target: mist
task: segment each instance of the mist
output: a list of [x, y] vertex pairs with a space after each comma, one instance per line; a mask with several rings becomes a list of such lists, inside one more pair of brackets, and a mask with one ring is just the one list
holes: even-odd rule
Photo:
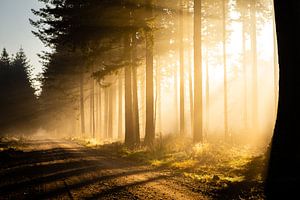
[[[147, 74], [146, 52], [142, 50], [145, 46], [142, 41], [147, 37], [146, 33], [136, 30], [129, 34], [129, 44], [125, 44], [123, 36], [110, 44], [102, 54], [98, 55], [86, 64], [80, 65], [84, 60], [72, 60], [76, 66], [72, 74], [67, 74], [63, 71], [51, 72], [55, 70], [55, 66], [68, 68], [68, 58], [54, 57], [61, 52], [54, 53], [45, 74], [43, 91], [40, 97], [41, 101], [50, 102], [51, 106], [60, 107], [55, 112], [55, 118], [51, 117], [42, 123], [45, 129], [67, 136], [74, 137], [94, 138], [98, 140], [118, 140], [122, 141], [125, 137], [126, 101], [125, 93], [129, 90], [132, 105], [130, 107], [134, 119], [141, 138], [145, 138], [146, 114], [147, 98], [152, 98], [153, 104], [153, 118], [155, 135], [180, 134], [193, 138], [192, 127], [194, 92], [194, 58], [193, 25], [194, 21], [192, 3], [183, 2], [180, 10], [172, 10], [172, 3], [154, 4], [153, 18], [151, 24], [153, 31], [153, 76], [153, 97], [146, 94]], [[270, 1], [263, 1], [264, 8], [247, 8], [251, 4], [241, 1], [230, 1], [225, 6], [223, 1], [204, 2], [202, 6], [201, 47], [201, 53], [202, 115], [202, 132], [205, 141], [214, 140], [227, 140], [234, 143], [247, 142], [254, 144], [262, 143], [267, 144], [270, 140], [274, 126], [277, 108], [278, 86], [278, 65], [276, 52], [273, 8]], [[143, 8], [138, 6], [131, 14], [133, 23], [138, 23], [141, 19]], [[58, 73], [54, 78], [58, 85], [58, 89], [46, 87], [52, 82], [53, 73]], [[130, 75], [125, 74], [124, 62], [130, 62]], [[125, 83], [125, 76], [130, 76], [129, 84]], [[223, 6], [227, 8], [222, 14]], [[76, 56], [81, 56], [79, 51]], [[163, 9], [159, 7], [168, 6]]]
[[[277, 113], [279, 90], [279, 67], [273, 0], [194, 0], [162, 1], [158, 0], [74, 1], [40, 1], [43, 6], [39, 9], [31, 9], [36, 18], [29, 19], [33, 35], [42, 41], [48, 50], [39, 54], [44, 72], [32, 81], [32, 67], [22, 48], [13, 56], [3, 49], [0, 59], [1, 91], [0, 153], [6, 156], [7, 167], [16, 165], [14, 158], [19, 156], [25, 166], [28, 161], [48, 166], [36, 172], [32, 185], [39, 188], [36, 192], [28, 192], [29, 197], [36, 198], [98, 198], [152, 199], [150, 197], [172, 199], [251, 199], [264, 199], [264, 183], [267, 165], [268, 149], [274, 130]], [[14, 189], [16, 182], [2, 186], [13, 192], [11, 198], [18, 198], [30, 188], [21, 186], [19, 191]], [[54, 179], [44, 179], [51, 186], [42, 188], [39, 179], [43, 171]], [[194, 189], [180, 186], [186, 180]], [[179, 182], [169, 185], [172, 177]], [[89, 190], [84, 186], [93, 186], [94, 190]], [[8, 178], [10, 170], [4, 169]], [[57, 183], [63, 178], [63, 186]], [[50, 173], [58, 173], [57, 178]], [[49, 156], [42, 160], [44, 154]], [[67, 192], [60, 187], [68, 188]]]

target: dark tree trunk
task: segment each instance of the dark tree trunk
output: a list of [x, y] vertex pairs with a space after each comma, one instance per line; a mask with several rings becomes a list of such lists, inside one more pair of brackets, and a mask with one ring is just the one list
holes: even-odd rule
[[203, 112], [203, 108], [202, 101], [203, 103], [202, 90], [202, 60], [201, 39], [201, 0], [195, 0], [194, 3], [194, 119], [193, 126], [194, 124], [193, 133], [193, 139], [195, 143], [198, 142], [203, 142], [203, 115], [202, 110]]
[[134, 146], [133, 118], [132, 95], [132, 65], [131, 61], [130, 54], [127, 53], [128, 49], [130, 49], [130, 38], [129, 34], [126, 38], [125, 36], [125, 45], [124, 54], [125, 54], [128, 61], [129, 61], [125, 68], [125, 144], [128, 146]]
[[138, 92], [138, 88], [137, 84], [138, 84], [137, 74], [137, 70], [136, 53], [136, 45], [137, 45], [134, 38], [131, 40], [133, 41], [132, 46], [132, 60], [133, 68], [132, 72], [133, 72], [132, 76], [133, 76], [132, 90], [133, 94], [132, 98], [133, 110], [133, 119], [134, 135], [135, 145], [139, 145], [140, 141], [140, 137], [139, 112]]
[[300, 95], [299, 89], [300, 83], [299, 74], [300, 70], [299, 68], [300, 58], [299, 54], [300, 50], [300, 38], [299, 40], [300, 30], [299, 28], [300, 24], [300, 1], [296, 0], [287, 1], [275, 0], [275, 13], [277, 34], [279, 58], [280, 75], [279, 86], [279, 98], [277, 119], [272, 142], [267, 180], [266, 194], [269, 199], [297, 199], [299, 196], [300, 166], [300, 147], [299, 143], [300, 137], [299, 131]]
[[278, 56], [277, 39], [276, 33], [275, 16], [274, 18], [273, 27], [273, 31], [274, 49], [274, 67], [274, 118], [276, 119], [277, 110], [278, 104], [278, 80], [279, 82], [278, 73], [279, 75], [278, 66]]
[[154, 119], [154, 99], [153, 78], [153, 34], [150, 30], [147, 34], [146, 45], [146, 96], [146, 126], [145, 139], [145, 143], [150, 146], [153, 144], [155, 136]]
[[133, 102], [133, 116], [134, 132], [135, 142], [137, 146], [140, 142], [140, 136], [139, 115], [139, 109], [138, 96], [137, 79], [137, 68], [135, 65], [133, 68]]
[[159, 132], [161, 132], [162, 125], [161, 110], [161, 86], [160, 63], [160, 57], [159, 55], [156, 61], [156, 96], [155, 113], [156, 131]]
[[[152, 146], [154, 142], [155, 136], [154, 112], [154, 102], [153, 73], [153, 48], [154, 42], [153, 31], [151, 27], [148, 27], [146, 31], [146, 121], [145, 140], [145, 144], [149, 146]], [[149, 12], [149, 18], [153, 17], [152, 1], [151, 0], [147, 0], [147, 12]]]

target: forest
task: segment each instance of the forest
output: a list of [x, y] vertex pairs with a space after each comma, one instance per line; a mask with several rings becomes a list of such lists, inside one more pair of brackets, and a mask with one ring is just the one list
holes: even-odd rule
[[[287, 6], [277, 0], [176, 0], [38, 0], [43, 6], [39, 9], [31, 9], [36, 18], [28, 20], [32, 27], [32, 34], [40, 40], [49, 50], [38, 53], [43, 66], [43, 73], [33, 80], [31, 73], [32, 68], [22, 48], [14, 55], [10, 56], [4, 47], [0, 57], [0, 156], [0, 199], [198, 199], [277, 199], [279, 194], [286, 195], [299, 179], [298, 173], [299, 160], [293, 130], [297, 107], [287, 106], [296, 104], [298, 97], [291, 92], [298, 82], [295, 76], [297, 69], [287, 70], [287, 66], [293, 66], [299, 56], [290, 47], [297, 32], [285, 22], [294, 20], [298, 25], [300, 21], [296, 10], [300, 5], [295, 1]], [[292, 170], [287, 175], [282, 172]], [[296, 165], [290, 168], [292, 161]]]
[[[41, 18], [37, 21], [31, 21], [32, 25], [37, 28], [34, 33], [54, 50], [44, 55], [46, 62], [46, 69], [42, 79], [43, 91], [40, 97], [42, 113], [46, 113], [42, 122], [47, 130], [70, 136], [112, 141], [125, 139], [125, 144], [130, 146], [139, 145], [142, 137], [145, 144], [151, 145], [156, 137], [173, 134], [192, 137], [196, 143], [216, 138], [233, 142], [240, 142], [240, 140], [251, 140], [255, 143], [266, 139], [272, 132], [277, 104], [278, 67], [274, 43], [275, 37], [272, 1], [262, 1], [254, 5], [247, 1], [227, 1], [201, 2], [201, 19], [193, 18], [193, 2], [187, 1], [171, 2], [112, 1], [99, 3], [98, 1], [80, 2], [66, 1], [65, 5], [57, 2], [51, 3], [44, 9], [32, 12]], [[194, 19], [202, 22], [202, 26], [193, 28]], [[193, 30], [200, 38], [193, 40]], [[268, 78], [264, 74], [271, 74]]]

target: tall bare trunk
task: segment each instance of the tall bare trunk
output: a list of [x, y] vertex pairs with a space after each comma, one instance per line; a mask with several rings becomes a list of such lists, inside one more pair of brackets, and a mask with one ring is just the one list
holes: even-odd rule
[[[149, 146], [152, 146], [154, 142], [155, 136], [154, 112], [154, 99], [153, 78], [153, 52], [154, 40], [152, 27], [148, 27], [146, 31], [146, 121], [145, 140], [145, 144]], [[148, 17], [149, 19], [153, 17], [153, 15], [152, 0], [148, 0], [146, 1], [147, 9], [148, 13], [149, 13]]]
[[226, 39], [226, 13], [227, 5], [226, 7], [227, 1], [228, 0], [223, 0], [223, 38], [223, 55], [224, 73], [224, 79], [223, 77], [224, 83], [224, 126], [225, 140], [228, 140], [230, 136], [229, 137], [228, 128], [228, 100], [227, 75], [227, 58]]
[[202, 104], [203, 100], [202, 93], [202, 62], [201, 35], [202, 35], [201, 30], [201, 0], [195, 0], [194, 3], [194, 96], [195, 94], [194, 103], [194, 130], [193, 136], [194, 142], [203, 142], [203, 122], [202, 115], [203, 117], [202, 109], [203, 105]]
[[180, 42], [179, 43], [180, 69], [180, 134], [183, 135], [184, 135], [185, 129], [184, 107], [184, 85], [184, 48], [183, 41], [184, 37], [183, 30], [183, 1], [181, 0], [179, 0], [179, 38]]
[[279, 76], [278, 78], [279, 73], [278, 54], [277, 39], [276, 30], [275, 19], [275, 15], [274, 13], [273, 22], [273, 33], [274, 51], [274, 70], [274, 119], [275, 121], [277, 116], [278, 98], [279, 80]]
[[210, 115], [210, 84], [209, 80], [210, 82], [209, 71], [209, 60], [208, 47], [206, 47], [206, 52], [205, 50], [206, 56], [205, 55], [206, 76], [206, 129], [205, 134], [206, 140], [208, 135], [209, 130], [210, 120], [209, 121]]
[[129, 34], [124, 40], [125, 44], [124, 47], [124, 54], [125, 54], [128, 61], [129, 61], [125, 68], [125, 144], [128, 146], [133, 146], [134, 144], [133, 125], [133, 116], [132, 97], [132, 65], [131, 58], [130, 54], [127, 53], [128, 49], [131, 49], [130, 44], [130, 40], [131, 36]]
[[[194, 104], [193, 87], [193, 79], [192, 68], [193, 68], [191, 60], [192, 59], [191, 54], [191, 48], [190, 41], [188, 41], [188, 46], [187, 44], [188, 50], [187, 48], [188, 54], [188, 63], [189, 85], [189, 94], [190, 112], [190, 125], [191, 135], [193, 135], [194, 131], [193, 132], [194, 124], [193, 125], [194, 118]], [[192, 38], [190, 36], [192, 35], [190, 34], [191, 30], [190, 27], [187, 23], [186, 29], [187, 27], [188, 34], [188, 38]], [[187, 17], [188, 15], [188, 10], [187, 12]]]
[[141, 118], [141, 130], [143, 131], [142, 134], [143, 132], [143, 137], [145, 137], [145, 133], [146, 129], [145, 127], [146, 121], [146, 110], [145, 112], [146, 108], [145, 109], [146, 105], [146, 94], [145, 90], [146, 92], [145, 81], [146, 83], [145, 78], [144, 76], [143, 79], [141, 81], [141, 112], [142, 110], [141, 115], [142, 113]]
[[156, 125], [156, 129], [159, 133], [161, 130], [161, 83], [160, 66], [160, 58], [159, 55], [156, 61], [156, 104], [155, 108], [156, 112], [155, 112], [156, 117], [155, 118]]
[[146, 128], [145, 143], [150, 146], [152, 146], [155, 138], [155, 134], [154, 115], [154, 101], [153, 80], [153, 35], [152, 30], [148, 30], [146, 34], [146, 85]]
[[109, 89], [109, 110], [108, 127], [108, 138], [112, 139], [113, 137], [113, 119], [114, 115], [115, 99], [115, 86], [113, 85], [111, 85]]
[[189, 47], [188, 53], [188, 57], [189, 65], [188, 63], [189, 69], [189, 89], [190, 105], [190, 112], [191, 128], [191, 134], [195, 133], [194, 132], [193, 130], [194, 126], [194, 105], [193, 88], [193, 84], [192, 73], [191, 56], [191, 52]]
[[95, 103], [96, 101], [95, 109], [95, 138], [97, 138], [97, 134], [99, 127], [98, 121], [99, 117], [99, 98], [98, 87], [96, 84], [95, 91]]
[[132, 56], [132, 61], [133, 71], [132, 69], [133, 75], [132, 91], [133, 97], [132, 95], [133, 113], [133, 119], [134, 135], [135, 145], [139, 145], [140, 141], [140, 133], [139, 108], [138, 94], [138, 90], [137, 83], [138, 85], [137, 72], [137, 65], [136, 58], [137, 60], [136, 49], [136, 40], [133, 36], [132, 38], [132, 43], [131, 48], [132, 48], [131, 52]]
[[[91, 84], [90, 87], [90, 132], [92, 133], [92, 137], [95, 138], [95, 114], [94, 97], [95, 97], [94, 94], [94, 80], [95, 79], [91, 78], [90, 83]], [[93, 68], [92, 71], [93, 73]]]
[[82, 71], [80, 75], [80, 108], [81, 124], [81, 136], [84, 137], [85, 131], [85, 120], [84, 103], [84, 72]]
[[104, 132], [103, 134], [105, 139], [109, 138], [108, 137], [108, 132], [109, 116], [109, 88], [105, 88], [104, 91], [104, 99], [105, 97], [104, 106], [104, 110], [105, 108], [104, 115]]
[[247, 8], [243, 8], [242, 19], [243, 20], [242, 25], [242, 42], [243, 60], [243, 93], [243, 109], [244, 107], [243, 117], [244, 127], [247, 131], [248, 127], [248, 109], [247, 103], [248, 105], [247, 98], [248, 100], [247, 93], [248, 95], [247, 80], [247, 68], [246, 57], [247, 59], [246, 50], [246, 10], [243, 10]]
[[122, 102], [123, 98], [122, 93], [123, 88], [122, 79], [121, 73], [119, 74], [118, 87], [118, 139], [122, 139], [122, 128], [123, 122], [122, 124], [123, 120], [123, 111], [122, 113], [123, 109], [123, 104], [122, 106], [123, 100]]
[[98, 127], [99, 127], [98, 129], [98, 133], [100, 138], [102, 137], [102, 133], [103, 129], [102, 126], [103, 128], [102, 123], [102, 100], [101, 87], [99, 87], [98, 90], [98, 95], [99, 99], [98, 97], [99, 104], [99, 108], [98, 111], [99, 109], [98, 116]]
[[253, 129], [256, 130], [257, 130], [258, 126], [258, 109], [257, 84], [257, 45], [256, 26], [256, 1], [250, 1], [250, 6], [251, 30], [251, 40], [252, 60], [253, 63], [252, 68], [252, 96], [253, 110], [252, 117]]
[[137, 79], [137, 66], [134, 66], [133, 69], [133, 117], [134, 131], [135, 143], [138, 144], [140, 143], [140, 136], [139, 115], [139, 109], [138, 96]]
[[174, 70], [174, 109], [175, 125], [175, 131], [177, 134], [178, 130], [178, 79], [177, 74], [178, 76], [178, 70], [177, 65], [175, 65]]

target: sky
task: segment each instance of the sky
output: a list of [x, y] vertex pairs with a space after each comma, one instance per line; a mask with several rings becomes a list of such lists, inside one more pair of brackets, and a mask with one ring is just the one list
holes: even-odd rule
[[22, 46], [30, 62], [33, 67], [33, 74], [34, 76], [42, 71], [42, 65], [39, 61], [37, 54], [46, 49], [38, 38], [35, 37], [31, 32], [33, 29], [29, 22], [29, 18], [36, 19], [34, 15], [31, 13], [31, 9], [37, 9], [43, 5], [37, 1], [39, 0], [0, 0], [0, 46], [1, 52], [4, 47], [6, 48], [9, 54], [15, 54]]

